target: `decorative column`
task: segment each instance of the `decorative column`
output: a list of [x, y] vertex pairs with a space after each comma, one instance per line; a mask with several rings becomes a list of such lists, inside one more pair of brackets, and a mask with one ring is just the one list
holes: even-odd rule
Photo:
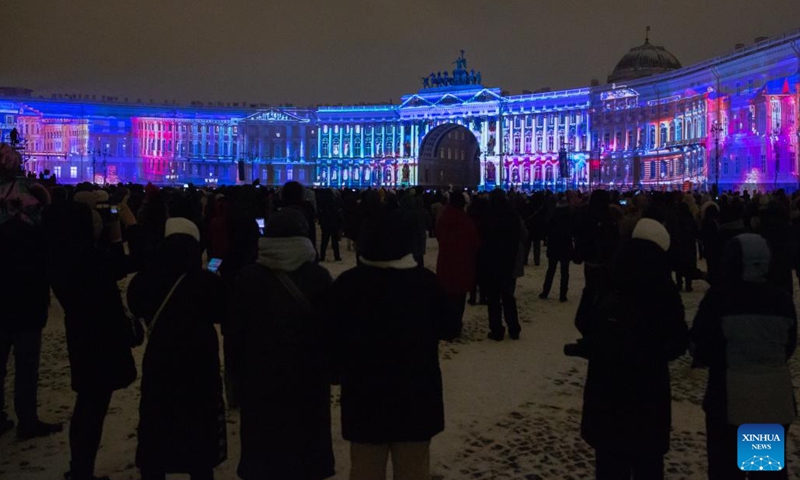
[[386, 124], [382, 122], [381, 127], [381, 133], [382, 131], [381, 140], [382, 145], [381, 146], [381, 151], [383, 156], [386, 156], [385, 145], [386, 147]]
[[548, 116], [545, 112], [543, 115], [542, 113], [543, 121], [543, 133], [542, 137], [543, 139], [542, 152], [550, 152], [549, 148], [548, 133], [548, 127], [549, 125], [548, 120]]
[[481, 136], [481, 152], [485, 155], [487, 154], [488, 144], [489, 134], [490, 136], [488, 118], [484, 116], [482, 119]]
[[307, 126], [304, 125], [299, 127], [300, 129], [300, 150], [299, 154], [300, 158], [300, 161], [305, 162], [306, 154], [306, 138]]
[[[354, 125], [349, 125], [350, 134], [349, 137], [349, 141], [348, 154], [347, 156], [351, 158], [355, 156], [353, 155], [354, 143]], [[350, 177], [348, 174], [348, 181], [350, 181]]]
[[556, 112], [554, 115], [554, 151], [559, 152], [561, 147], [560, 134], [560, 130], [561, 126], [559, 117], [560, 113]]
[[[366, 150], [364, 134], [365, 125], [361, 124], [363, 125], [360, 125], [360, 158], [365, 158], [365, 152]], [[362, 179], [361, 174], [359, 177], [359, 183], [360, 183]]]
[[[340, 125], [339, 128], [339, 152], [338, 156], [340, 159], [344, 157], [344, 125]], [[341, 171], [339, 171], [338, 181], [341, 182]]]
[[401, 122], [400, 126], [399, 155], [401, 158], [406, 156], [405, 155], [404, 141], [405, 135], [405, 131], [404, 126]]
[[285, 125], [285, 140], [284, 138], [285, 145], [285, 149], [284, 153], [287, 161], [291, 161], [292, 155], [292, 147], [293, 129], [291, 125]]
[[316, 128], [318, 129], [317, 134], [317, 154], [316, 158], [318, 159], [322, 157], [322, 131], [319, 129], [323, 126], [317, 124]]

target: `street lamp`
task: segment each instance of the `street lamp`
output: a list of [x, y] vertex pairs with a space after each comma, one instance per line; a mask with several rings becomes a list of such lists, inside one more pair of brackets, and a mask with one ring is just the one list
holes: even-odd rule
[[719, 147], [720, 137], [723, 131], [723, 128], [719, 121], [714, 121], [711, 127], [711, 131], [714, 136], [715, 140], [715, 172], [714, 193], [713, 191], [715, 197], [719, 195], [719, 180], [720, 162], [720, 158]]

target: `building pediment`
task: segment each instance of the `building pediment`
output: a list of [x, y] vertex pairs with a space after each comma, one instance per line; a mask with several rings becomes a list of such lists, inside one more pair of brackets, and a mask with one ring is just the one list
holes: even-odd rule
[[278, 122], [307, 123], [311, 121], [307, 118], [304, 118], [282, 110], [270, 109], [271, 110], [260, 111], [245, 118], [246, 121]]
[[465, 102], [456, 96], [451, 94], [446, 94], [436, 102], [436, 105], [448, 105], [461, 104]]
[[490, 102], [497, 101], [502, 99], [501, 95], [489, 89], [482, 89], [465, 103], [477, 103]]
[[426, 107], [431, 106], [434, 104], [426, 99], [418, 95], [412, 95], [406, 100], [401, 104], [400, 108], [419, 107]]

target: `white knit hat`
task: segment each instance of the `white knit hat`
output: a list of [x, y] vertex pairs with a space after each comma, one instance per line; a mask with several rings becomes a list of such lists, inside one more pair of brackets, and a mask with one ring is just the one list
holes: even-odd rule
[[632, 234], [632, 238], [645, 240], [653, 242], [666, 252], [669, 248], [670, 244], [670, 235], [662, 224], [655, 220], [647, 218], [641, 218], [636, 224]]
[[198, 229], [194, 222], [182, 217], [176, 217], [167, 219], [165, 227], [165, 238], [175, 234], [185, 234], [193, 237], [196, 241], [200, 242], [200, 234]]

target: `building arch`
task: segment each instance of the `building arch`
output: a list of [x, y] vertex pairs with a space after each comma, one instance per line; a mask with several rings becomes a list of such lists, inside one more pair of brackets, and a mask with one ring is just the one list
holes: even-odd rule
[[[480, 152], [479, 143], [474, 134], [467, 128], [462, 125], [451, 123], [446, 123], [433, 128], [423, 139], [420, 146], [418, 163], [419, 175], [419, 185], [432, 186], [476, 186], [480, 184]], [[455, 155], [448, 154], [448, 152], [460, 152]]]

